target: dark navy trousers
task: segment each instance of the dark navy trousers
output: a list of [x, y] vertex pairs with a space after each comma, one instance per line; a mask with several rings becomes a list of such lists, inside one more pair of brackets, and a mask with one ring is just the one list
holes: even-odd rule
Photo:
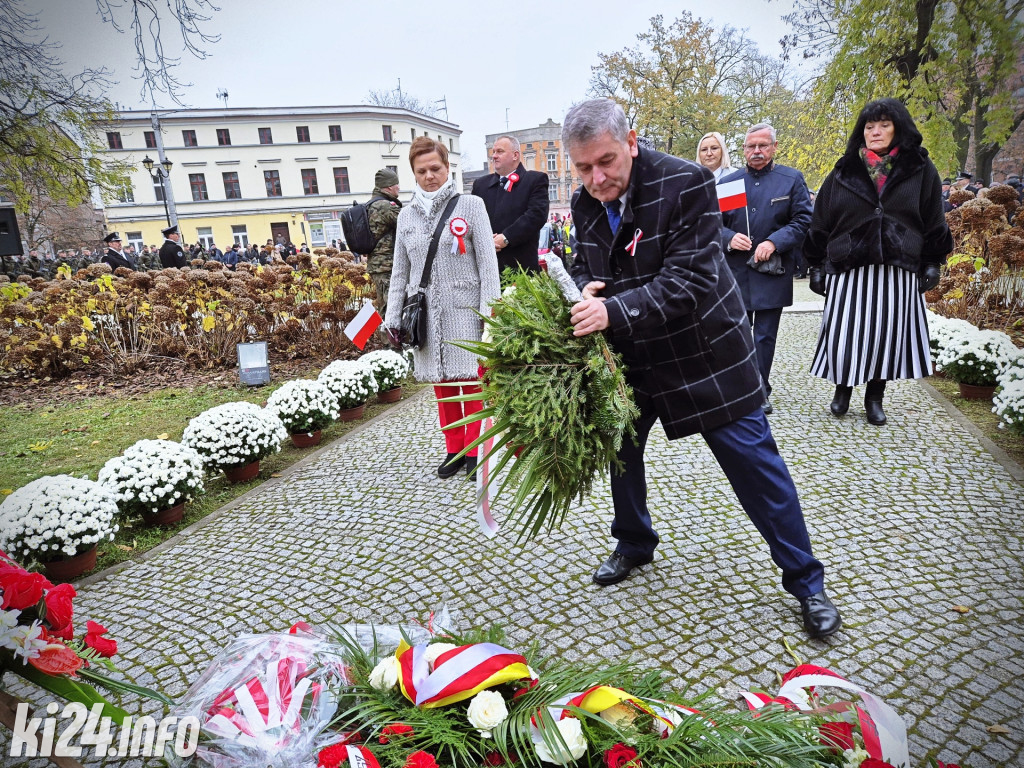
[[[824, 590], [824, 567], [814, 556], [794, 483], [780, 454], [763, 411], [759, 406], [751, 413], [726, 425], [702, 434], [730, 483], [743, 509], [768, 544], [773, 561], [782, 569], [782, 587], [799, 599]], [[612, 536], [618, 540], [617, 551], [631, 558], [645, 559], [653, 554], [659, 538], [652, 525], [647, 499], [644, 452], [649, 433], [657, 417], [650, 399], [637, 392], [637, 404], [641, 412], [636, 422], [637, 446], [627, 437], [618, 455], [625, 468], [621, 474], [612, 467], [611, 484], [615, 514], [611, 530]]]
[[754, 340], [757, 364], [767, 396], [771, 394], [770, 373], [774, 359], [777, 339], [783, 309], [781, 308], [751, 311], [747, 312], [748, 320], [751, 326]]

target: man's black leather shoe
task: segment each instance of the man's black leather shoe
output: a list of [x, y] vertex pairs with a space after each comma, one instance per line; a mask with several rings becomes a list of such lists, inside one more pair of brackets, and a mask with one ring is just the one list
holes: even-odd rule
[[454, 476], [463, 466], [465, 462], [465, 456], [454, 461], [453, 460], [459, 454], [455, 453], [448, 453], [445, 459], [437, 470], [438, 477], [444, 479]]
[[800, 600], [803, 622], [805, 629], [812, 638], [822, 638], [830, 636], [839, 630], [842, 624], [841, 618], [837, 609], [831, 602], [825, 592], [822, 591]]
[[609, 586], [625, 580], [630, 574], [633, 568], [653, 562], [653, 555], [640, 558], [630, 558], [616, 551], [605, 560], [594, 574], [593, 582], [601, 586]]

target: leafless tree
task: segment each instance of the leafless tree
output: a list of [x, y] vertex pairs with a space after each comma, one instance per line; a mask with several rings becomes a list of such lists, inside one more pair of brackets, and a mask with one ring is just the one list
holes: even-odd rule
[[397, 90], [376, 89], [369, 91], [366, 97], [370, 104], [378, 106], [385, 106], [403, 108], [424, 115], [433, 117], [437, 115], [438, 108], [436, 104], [424, 101], [408, 93]]

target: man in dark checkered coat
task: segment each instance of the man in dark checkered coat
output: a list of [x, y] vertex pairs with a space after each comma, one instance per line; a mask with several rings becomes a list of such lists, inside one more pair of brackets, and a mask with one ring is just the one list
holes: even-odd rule
[[575, 336], [604, 331], [614, 349], [622, 354], [641, 414], [637, 422], [638, 446], [627, 439], [619, 454], [625, 472], [612, 472], [611, 483], [615, 514], [611, 530], [617, 548], [595, 573], [594, 581], [601, 586], [622, 582], [635, 567], [651, 562], [659, 540], [648, 509], [643, 452], [650, 429], [659, 417], [670, 441], [699, 432], [713, 452], [748, 516], [768, 543], [773, 560], [781, 568], [783, 587], [800, 600], [805, 629], [814, 637], [830, 636], [841, 627], [841, 617], [824, 592], [824, 567], [814, 558], [796, 490], [761, 407], [763, 395], [743, 301], [720, 246], [721, 219], [712, 174], [698, 164], [639, 146], [621, 108], [609, 99], [596, 99], [579, 104], [567, 114], [563, 127], [563, 142], [583, 182], [572, 202], [579, 251], [571, 273], [585, 296], [572, 309]]

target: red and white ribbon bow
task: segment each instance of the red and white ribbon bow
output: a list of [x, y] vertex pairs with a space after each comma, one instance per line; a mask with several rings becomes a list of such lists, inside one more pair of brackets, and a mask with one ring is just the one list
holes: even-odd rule
[[635, 252], [638, 244], [643, 235], [642, 230], [636, 229], [631, 242], [625, 247], [632, 257], [635, 257]]
[[519, 177], [517, 173], [513, 172], [507, 178], [504, 188], [506, 192], [510, 192], [512, 189], [515, 183], [519, 181]]
[[451, 220], [449, 227], [450, 231], [453, 236], [452, 247], [452, 254], [457, 255], [462, 255], [467, 253], [464, 238], [468, 231], [468, 224], [462, 217], [456, 217]]

